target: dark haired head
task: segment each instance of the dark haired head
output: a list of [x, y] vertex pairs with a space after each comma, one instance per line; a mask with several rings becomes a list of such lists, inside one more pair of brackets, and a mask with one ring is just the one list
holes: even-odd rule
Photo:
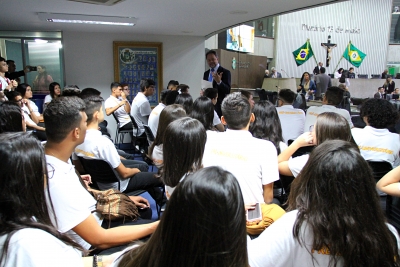
[[85, 112], [87, 116], [87, 124], [91, 123], [93, 119], [93, 116], [96, 111], [99, 112], [102, 108], [102, 104], [104, 100], [102, 97], [98, 96], [89, 96], [84, 99], [85, 105]]
[[388, 101], [384, 99], [376, 99], [372, 98], [365, 101], [362, 105], [360, 111], [360, 116], [368, 121], [368, 125], [378, 129], [383, 129], [393, 125], [398, 121], [399, 117], [399, 113], [393, 105]]
[[160, 99], [161, 103], [166, 104], [166, 97], [169, 91], [168, 90], [164, 90], [162, 91], [161, 91], [160, 95]]
[[186, 117], [187, 115], [184, 109], [181, 105], [176, 104], [172, 104], [164, 108], [160, 114], [159, 122], [154, 142], [152, 144], [149, 149], [149, 154], [152, 155], [155, 146], [157, 146], [163, 144], [163, 139], [164, 133], [167, 127], [171, 122], [183, 117]]
[[210, 98], [204, 96], [200, 96], [202, 97], [197, 98], [193, 104], [193, 108], [191, 114], [190, 112], [190, 117], [191, 117], [200, 121], [203, 125], [206, 130], [211, 130], [213, 127], [214, 110], [214, 106]]
[[355, 144], [355, 142], [352, 136], [350, 127], [347, 120], [341, 115], [337, 113], [331, 112], [325, 112], [318, 115], [314, 129], [316, 138], [316, 145], [319, 145], [328, 140], [342, 140], [351, 142]]
[[0, 62], [4, 62], [2, 61], [6, 62], [6, 59], [2, 57], [0, 57]]
[[17, 96], [21, 96], [22, 97], [20, 93], [17, 91], [10, 91], [6, 93], [5, 93], [7, 97], [9, 100], [9, 101], [17, 103], [16, 98]]
[[204, 96], [205, 96], [211, 99], [215, 99], [218, 95], [218, 89], [216, 88], [208, 88], [204, 90], [203, 95]]
[[278, 99], [279, 99], [286, 104], [293, 104], [294, 101], [296, 97], [296, 95], [292, 90], [288, 89], [281, 89], [278, 94]]
[[[157, 229], [148, 242], [140, 247], [132, 250], [122, 259], [119, 265], [121, 267], [151, 266], [155, 267], [170, 266], [212, 266], [227, 267], [238, 266], [243, 267], [248, 265], [246, 246], [246, 220], [243, 200], [239, 184], [233, 175], [219, 167], [208, 167], [198, 171], [184, 179], [178, 186], [169, 200], [168, 205]], [[217, 205], [210, 210], [210, 205]], [[175, 233], [179, 228], [179, 234]]]
[[177, 91], [171, 91], [169, 89], [165, 98], [165, 103], [167, 106], [170, 105], [174, 104], [176, 99], [179, 94], [179, 92]]
[[110, 86], [111, 91], [115, 88], [122, 87], [120, 83], [118, 82], [112, 82]]
[[192, 110], [193, 104], [193, 100], [190, 94], [180, 94], [176, 97], [175, 104], [179, 104], [183, 106], [186, 112], [186, 114], [190, 114]]
[[55, 94], [55, 86], [58, 86], [60, 89], [61, 91], [61, 87], [60, 84], [56, 82], [53, 82], [49, 84], [49, 87], [50, 95], [52, 98], [53, 99], [57, 97]]
[[68, 85], [66, 86], [65, 86], [61, 95], [65, 97], [69, 97], [73, 96], [80, 97], [80, 94], [81, 92], [78, 86], [76, 85]]
[[175, 87], [179, 85], [179, 82], [175, 80], [170, 80], [167, 86], [167, 88], [168, 90], [170, 86], [173, 85]]
[[152, 79], [142, 79], [140, 82], [140, 86], [141, 92], [144, 92], [146, 88], [150, 87], [151, 86], [155, 86], [155, 81]]
[[98, 90], [94, 88], [86, 88], [82, 90], [80, 94], [80, 98], [84, 99], [92, 96], [100, 96], [101, 94], [102, 93]]
[[336, 106], [339, 105], [342, 100], [343, 100], [344, 90], [338, 87], [329, 87], [326, 92], [324, 97], [325, 97], [328, 104]]
[[0, 215], [1, 235], [9, 235], [6, 239], [4, 247], [1, 252], [0, 263], [7, 257], [7, 251], [11, 237], [16, 231], [27, 228], [40, 229], [52, 235], [68, 245], [72, 245], [78, 248], [79, 246], [68, 238], [67, 236], [58, 232], [53, 226], [49, 216], [49, 209], [52, 209], [52, 205], [47, 206], [48, 200], [51, 204], [51, 197], [47, 188], [47, 193], [45, 187], [48, 181], [45, 157], [43, 147], [38, 140], [29, 133], [18, 132], [20, 133], [4, 133], [0, 135], [0, 167], [1, 171], [0, 188]]
[[270, 102], [266, 100], [262, 100], [254, 105], [253, 111], [255, 118], [254, 122], [250, 123], [249, 131], [252, 133], [253, 137], [270, 141], [273, 143], [277, 150], [278, 154], [280, 154], [280, 142], [283, 142], [282, 131], [280, 120], [276, 109], [274, 105]]
[[22, 113], [20, 106], [16, 103], [7, 101], [9, 102], [4, 102], [0, 107], [0, 133], [9, 132], [21, 132], [25, 130], [23, 125], [24, 121]]
[[327, 70], [323, 67], [320, 68], [320, 73], [325, 73], [326, 71]]
[[245, 90], [240, 90], [241, 95], [247, 99], [250, 100], [251, 96], [251, 93], [249, 91]]
[[207, 139], [206, 131], [201, 123], [195, 119], [187, 117], [175, 120], [168, 125], [163, 136], [163, 169], [162, 171], [164, 183], [171, 187], [175, 187], [186, 173], [193, 172], [201, 168], [206, 139]]
[[179, 86], [178, 84], [177, 91], [180, 92], [182, 94], [188, 94], [189, 92], [189, 86], [185, 84], [180, 84]]
[[226, 96], [222, 103], [222, 112], [223, 118], [230, 129], [235, 130], [240, 130], [245, 128], [249, 124], [251, 115], [251, 108], [250, 104], [248, 100], [242, 97], [241, 93], [233, 93], [227, 96]]
[[305, 78], [305, 77], [307, 74], [310, 81], [311, 77], [309, 72], [308, 72], [304, 72], [301, 77], [300, 81], [300, 85], [301, 83], [302, 85]]
[[343, 70], [343, 68], [339, 68], [337, 72], [341, 74]]
[[211, 54], [218, 58], [217, 52], [213, 50], [211, 50], [207, 52], [205, 56], [206, 60], [208, 56], [209, 55]]
[[29, 84], [25, 83], [20, 83], [22, 84], [18, 84], [17, 88], [14, 90], [20, 93], [23, 98], [25, 97], [25, 94], [28, 87], [32, 87]]
[[[292, 183], [289, 198], [289, 210], [298, 210], [297, 218], [293, 228], [293, 234], [301, 245], [311, 246], [313, 250], [329, 249], [330, 259], [330, 266], [337, 266], [339, 259], [344, 261], [339, 265], [348, 266], [399, 266], [393, 262], [399, 261], [396, 241], [385, 223], [385, 216], [382, 211], [377, 193], [374, 179], [370, 168], [368, 164], [359, 153], [357, 146], [351, 143], [339, 140], [334, 140], [325, 142], [314, 149], [301, 173]], [[311, 230], [312, 244], [305, 244], [304, 226]], [[373, 217], [374, 223], [370, 222]]]
[[85, 112], [85, 104], [83, 100], [77, 97], [60, 97], [52, 100], [47, 106], [44, 112], [43, 116], [46, 123], [46, 131], [47, 139], [52, 142], [59, 143], [64, 140], [69, 133], [75, 128], [79, 128], [82, 119], [81, 112]]

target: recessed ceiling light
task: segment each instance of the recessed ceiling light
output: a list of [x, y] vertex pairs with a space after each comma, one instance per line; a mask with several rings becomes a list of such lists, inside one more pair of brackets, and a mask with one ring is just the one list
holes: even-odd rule
[[241, 10], [238, 10], [229, 12], [231, 14], [246, 14], [249, 12]]
[[130, 26], [134, 26], [136, 23], [136, 18], [128, 17], [120, 17], [102, 16], [86, 15], [68, 14], [46, 13], [38, 13], [39, 18], [43, 21], [51, 22], [68, 23], [94, 24], [107, 25]]
[[48, 41], [47, 40], [39, 39], [35, 39], [35, 42], [38, 43], [48, 43]]

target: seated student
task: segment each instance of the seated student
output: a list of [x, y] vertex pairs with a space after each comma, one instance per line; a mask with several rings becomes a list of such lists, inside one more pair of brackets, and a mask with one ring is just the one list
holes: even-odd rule
[[284, 151], [278, 156], [279, 168], [279, 173], [284, 175], [297, 177], [309, 159], [309, 155], [307, 154], [298, 157], [290, 158], [299, 148], [306, 146], [319, 145], [328, 140], [341, 140], [354, 142], [352, 137], [350, 128], [346, 119], [342, 116], [333, 112], [326, 112], [319, 115], [314, 125], [310, 127], [310, 132], [305, 132], [300, 136]]
[[376, 161], [385, 161], [390, 163], [394, 166], [398, 166], [399, 164], [400, 141], [399, 134], [389, 132], [387, 128], [395, 124], [399, 118], [399, 113], [389, 101], [382, 99], [369, 99], [362, 104], [360, 111], [360, 115], [367, 126], [362, 129], [360, 128], [352, 128], [352, 134], [355, 141], [359, 147], [361, 155], [363, 156], [365, 160]]
[[157, 168], [161, 168], [163, 165], [163, 139], [165, 131], [167, 127], [171, 122], [183, 117], [187, 116], [185, 111], [181, 105], [176, 104], [172, 104], [163, 109], [160, 115], [160, 122], [158, 126], [157, 134], [154, 141], [151, 145], [149, 149], [149, 154]]
[[[148, 224], [117, 227], [108, 229], [109, 221], [103, 219], [98, 212], [93, 212], [97, 201], [92, 196], [82, 185], [69, 159], [76, 146], [83, 143], [86, 134], [87, 122], [87, 116], [85, 112], [85, 103], [80, 99], [76, 97], [61, 97], [52, 101], [47, 107], [44, 113], [44, 118], [46, 122], [46, 132], [48, 139], [45, 149], [49, 180], [47, 184], [54, 209], [54, 216], [51, 217], [53, 225], [57, 226], [57, 230], [61, 233], [67, 233], [72, 239], [78, 243], [85, 249], [93, 248], [104, 249], [129, 243], [133, 240], [141, 238], [153, 233], [157, 226], [158, 222]], [[145, 220], [139, 220], [135, 222], [120, 222], [122, 221], [111, 222], [112, 226], [124, 224], [139, 224]]]
[[180, 94], [176, 97], [175, 104], [180, 104], [185, 109], [186, 113], [186, 114], [190, 114], [192, 110], [193, 106], [193, 100], [190, 94]]
[[43, 116], [41, 115], [37, 106], [34, 102], [30, 100], [33, 96], [32, 89], [30, 85], [25, 83], [20, 83], [15, 90], [16, 91], [20, 93], [23, 99], [29, 101], [29, 104], [32, 110], [40, 122], [41, 121], [43, 120]]
[[179, 84], [177, 88], [177, 90], [179, 93], [180, 94], [189, 94], [189, 89], [190, 89], [188, 85], [184, 84]]
[[189, 116], [200, 121], [203, 125], [207, 132], [207, 135], [217, 130], [213, 125], [214, 114], [215, 110], [214, 109], [214, 105], [211, 100], [207, 97], [203, 96], [199, 96], [194, 102], [192, 111]]
[[51, 84], [50, 82], [49, 88], [50, 94], [45, 96], [43, 107], [43, 111], [44, 111], [47, 105], [54, 99], [61, 96], [61, 89], [60, 84], [56, 82], [52, 82]]
[[153, 109], [149, 116], [148, 125], [150, 128], [154, 136], [155, 138], [157, 134], [157, 130], [159, 123], [160, 115], [162, 111], [166, 106], [166, 102], [165, 102], [167, 94], [169, 91], [167, 90], [165, 90], [161, 92], [160, 99], [161, 102]]
[[163, 166], [161, 170], [163, 180], [166, 186], [166, 194], [168, 198], [171, 196], [175, 188], [187, 175], [196, 171], [202, 168], [202, 162], [205, 144], [207, 139], [206, 131], [203, 126], [198, 120], [188, 117], [184, 117], [171, 122], [167, 127], [163, 136]]
[[23, 116], [20, 115], [22, 115], [22, 111], [20, 107], [17, 103], [7, 101], [0, 105], [0, 133], [11, 132], [25, 132], [26, 130], [26, 124]]
[[[54, 199], [49, 197], [48, 190], [42, 190], [49, 183], [50, 177], [42, 173], [47, 173], [43, 146], [30, 134], [20, 132], [18, 133], [4, 133], [0, 135], [0, 167], [1, 171], [0, 184], [0, 225], [0, 265], [6, 267], [25, 267], [60, 266], [64, 267], [75, 266], [83, 266], [88, 267], [93, 266], [93, 257], [82, 257], [83, 251], [82, 247], [72, 240], [67, 234], [59, 232], [52, 224], [50, 217], [53, 211], [51, 203]], [[114, 260], [114, 256], [103, 256], [102, 261], [94, 263], [107, 266]], [[45, 205], [47, 200], [50, 205]]]
[[177, 91], [177, 88], [179, 84], [179, 82], [175, 80], [170, 80], [167, 86], [167, 90], [173, 91]]
[[321, 106], [311, 106], [307, 111], [304, 128], [304, 132], [309, 131], [309, 127], [315, 124], [316, 119], [319, 114], [326, 112], [334, 112], [339, 114], [343, 116], [348, 122], [351, 128], [353, 128], [353, 124], [349, 113], [347, 110], [343, 109], [336, 108], [336, 106], [340, 104], [343, 99], [344, 90], [337, 87], [329, 87], [326, 92], [324, 96], [322, 101], [323, 105]]
[[253, 98], [253, 94], [250, 92], [246, 90], [240, 90], [241, 95], [247, 99], [248, 99], [249, 103], [250, 101], [251, 109], [253, 109], [254, 108], [255, 102]]
[[223, 124], [229, 126], [226, 132], [208, 136], [203, 159], [203, 163], [204, 167], [213, 166], [219, 166], [232, 173], [237, 179], [240, 185], [243, 195], [245, 203], [270, 203], [273, 199], [273, 182], [279, 179], [277, 156], [276, 149], [272, 142], [255, 138], [251, 134], [248, 130], [250, 124], [255, 120], [254, 115], [251, 111], [251, 107], [249, 101], [242, 97], [240, 93], [232, 93], [225, 98], [222, 104], [222, 115], [221, 119]]
[[[212, 102], [214, 106], [217, 104], [218, 94], [218, 89], [216, 88], [208, 88], [203, 91], [203, 96], [208, 97]], [[225, 128], [220, 119], [217, 113], [214, 108], [214, 110], [213, 125], [218, 131], [223, 132], [225, 131]]]
[[37, 117], [30, 106], [30, 102], [27, 100], [23, 99], [20, 93], [16, 91], [11, 91], [7, 93], [7, 95], [8, 99], [12, 102], [17, 103], [21, 108], [27, 128], [27, 130], [33, 130], [34, 135], [40, 140], [43, 141], [47, 139], [45, 132], [45, 128], [37, 124], [39, 121]]
[[106, 116], [110, 116], [113, 112], [121, 124], [119, 126], [121, 130], [126, 130], [133, 129], [133, 125], [131, 119], [129, 115], [131, 110], [131, 107], [129, 103], [126, 98], [126, 96], [122, 89], [121, 85], [117, 82], [113, 82], [110, 86], [111, 90], [111, 94], [109, 98], [105, 102], [105, 106]]
[[385, 193], [392, 196], [400, 197], [400, 165], [392, 170], [384, 176], [378, 181], [376, 185], [377, 189], [384, 193]]
[[249, 130], [254, 137], [260, 139], [271, 141], [274, 145], [277, 151], [278, 155], [288, 147], [283, 141], [281, 124], [275, 107], [272, 103], [266, 100], [261, 100], [257, 103], [256, 103], [253, 109], [253, 113], [256, 119], [250, 124]]
[[209, 167], [198, 171], [189, 176], [179, 184], [171, 198], [160, 222], [160, 226], [146, 243], [126, 253], [114, 266], [123, 267], [149, 266], [156, 267], [189, 266], [248, 267], [246, 248], [246, 225], [244, 205], [239, 185], [232, 174], [217, 167]]
[[276, 108], [281, 123], [282, 129], [283, 141], [287, 144], [289, 140], [294, 140], [304, 132], [305, 114], [303, 110], [294, 108], [293, 103], [296, 97], [295, 93], [289, 89], [281, 89], [278, 94], [278, 107]]
[[[104, 121], [104, 116], [102, 106], [103, 99], [98, 96], [93, 96], [85, 99], [85, 112], [87, 116], [87, 129], [85, 138], [83, 143], [76, 146], [72, 157], [76, 166], [80, 166], [80, 163], [77, 157], [94, 158], [106, 160], [116, 171], [119, 175], [120, 183], [120, 192], [128, 193], [137, 190], [144, 190], [148, 191], [155, 201], [161, 205], [164, 199], [163, 195], [159, 187], [164, 185], [159, 179], [155, 178], [154, 173], [146, 173], [148, 165], [137, 164], [128, 160], [121, 160], [121, 159], [112, 141], [106, 137], [104, 137], [98, 129], [99, 122]], [[97, 183], [101, 190], [106, 190], [112, 188], [118, 189], [118, 183], [101, 183]]]
[[338, 140], [325, 141], [311, 153], [310, 158], [298, 178], [293, 181], [288, 201], [288, 212], [270, 226], [257, 238], [249, 242], [248, 247], [249, 265], [253, 267], [270, 266], [278, 267], [305, 266], [361, 266], [365, 267], [386, 266], [398, 266], [400, 262], [398, 246], [400, 240], [396, 230], [393, 226], [386, 224], [385, 216], [381, 208], [372, 173], [366, 161], [361, 157], [357, 148], [353, 143]]

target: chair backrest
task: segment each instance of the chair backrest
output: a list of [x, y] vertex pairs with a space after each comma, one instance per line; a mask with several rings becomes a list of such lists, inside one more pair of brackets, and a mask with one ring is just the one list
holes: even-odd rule
[[117, 129], [121, 128], [120, 127], [120, 123], [117, 117], [114, 112], [112, 114], [117, 124]]
[[99, 182], [102, 183], [113, 183], [117, 182], [118, 184], [118, 190], [120, 190], [120, 182], [118, 178], [119, 176], [118, 174], [112, 167], [108, 162], [102, 159], [88, 158], [78, 157], [85, 171], [89, 174], [90, 174], [94, 187], [98, 189], [100, 189], [97, 183]]
[[145, 132], [145, 133], [147, 136], [147, 138], [150, 145], [153, 141], [154, 143], [154, 139], [155, 139], [151, 129], [148, 125], [143, 125]]
[[383, 161], [367, 161], [373, 172], [373, 175], [376, 181], [380, 180], [380, 179], [390, 171], [394, 168], [392, 166], [389, 162]]

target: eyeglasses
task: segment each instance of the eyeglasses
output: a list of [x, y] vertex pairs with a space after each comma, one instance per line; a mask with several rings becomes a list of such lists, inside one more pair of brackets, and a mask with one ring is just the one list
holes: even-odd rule
[[311, 132], [314, 131], [314, 125], [310, 125], [309, 128], [310, 133]]

